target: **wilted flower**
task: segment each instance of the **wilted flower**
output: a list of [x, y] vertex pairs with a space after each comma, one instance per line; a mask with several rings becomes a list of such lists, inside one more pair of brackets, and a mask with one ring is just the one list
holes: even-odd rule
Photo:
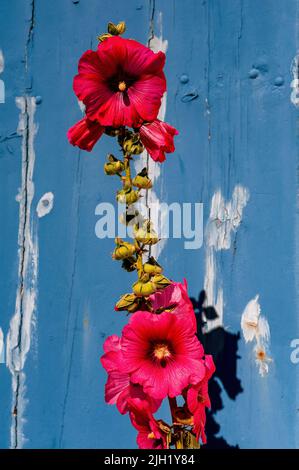
[[197, 439], [201, 439], [203, 443], [206, 443], [205, 427], [206, 419], [206, 414], [205, 409], [211, 406], [210, 400], [208, 392], [208, 382], [215, 370], [215, 366], [211, 355], [206, 355], [203, 362], [205, 368], [205, 372], [204, 376], [200, 382], [196, 384], [189, 387], [187, 393], [187, 405], [189, 410], [193, 415], [193, 430], [195, 434]]
[[139, 129], [141, 141], [153, 160], [159, 162], [163, 162], [166, 158], [164, 153], [171, 153], [175, 151], [174, 142], [174, 136], [178, 134], [178, 132], [175, 128], [168, 124], [157, 119], [155, 121], [148, 123], [143, 124]]
[[128, 401], [129, 412], [132, 424], [138, 430], [137, 441], [138, 447], [142, 449], [165, 449], [169, 448], [169, 438], [171, 431], [170, 427], [160, 420], [156, 420], [153, 415], [149, 404], [147, 401], [136, 398], [129, 398]]
[[97, 122], [91, 121], [87, 118], [83, 118], [73, 126], [69, 129], [67, 134], [69, 141], [72, 145], [77, 146], [82, 149], [89, 151], [91, 151], [96, 142], [100, 139], [105, 130], [105, 128], [99, 125]]
[[188, 296], [187, 289], [187, 284], [185, 280], [184, 283], [180, 283], [172, 282], [169, 286], [162, 290], [158, 291], [150, 297], [151, 304], [154, 312], [156, 313], [160, 313], [165, 310], [173, 313], [177, 316], [181, 316], [192, 325], [194, 332], [196, 332], [197, 328], [196, 319], [192, 303]]

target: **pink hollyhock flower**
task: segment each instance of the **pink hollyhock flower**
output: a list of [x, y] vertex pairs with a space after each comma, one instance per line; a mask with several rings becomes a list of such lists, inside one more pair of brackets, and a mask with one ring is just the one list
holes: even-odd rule
[[156, 421], [147, 402], [136, 398], [138, 399], [129, 399], [130, 418], [133, 425], [138, 431], [137, 442], [139, 448], [144, 449], [168, 449], [167, 440], [167, 435], [161, 428], [158, 421]]
[[131, 316], [128, 326], [124, 327], [121, 340], [121, 347], [124, 360], [122, 366], [122, 370], [129, 373], [131, 382], [141, 385], [145, 393], [156, 399], [162, 399], [167, 396], [174, 397], [178, 395], [189, 385], [198, 383], [205, 377], [205, 367], [203, 363], [204, 350], [196, 336], [192, 322], [188, 322], [184, 316], [171, 313], [166, 311], [158, 315], [145, 311], [138, 311]]
[[194, 332], [198, 331], [197, 330], [197, 326], [196, 319], [192, 303], [188, 296], [187, 289], [187, 283], [185, 279], [183, 283], [179, 283], [173, 282], [167, 287], [162, 290], [158, 291], [154, 294], [150, 296], [152, 307], [155, 313], [161, 313], [162, 311], [169, 310], [174, 314], [178, 316], [180, 315], [185, 317], [185, 320], [191, 323], [194, 328]]
[[129, 373], [123, 372], [122, 367], [124, 359], [122, 353], [120, 345], [120, 338], [116, 335], [112, 335], [105, 340], [104, 349], [105, 354], [102, 356], [101, 361], [108, 374], [108, 379], [105, 388], [105, 401], [109, 404], [115, 404], [122, 415], [128, 412], [128, 398], [137, 398], [148, 403], [151, 411], [153, 412], [157, 411], [161, 404], [161, 400], [155, 400], [145, 394], [141, 386], [130, 382]]
[[136, 41], [115, 36], [107, 39], [99, 44], [97, 51], [87, 50], [79, 60], [78, 73], [74, 79], [74, 90], [78, 98], [85, 104], [87, 117], [92, 120], [97, 120], [101, 126], [111, 126], [117, 128], [121, 126], [138, 127], [145, 121], [152, 121], [156, 119], [160, 106], [162, 96], [166, 89], [166, 81], [163, 71], [166, 55], [162, 52], [155, 53], [148, 48]]
[[84, 150], [91, 151], [95, 144], [100, 138], [106, 129], [94, 121], [91, 121], [85, 117], [78, 122], [68, 130], [67, 136], [69, 141], [72, 145], [77, 146]]
[[205, 407], [210, 408], [211, 404], [208, 392], [208, 382], [211, 377], [215, 371], [215, 367], [212, 356], [206, 355], [204, 360], [205, 370], [205, 376], [198, 384], [190, 386], [187, 392], [187, 405], [189, 410], [193, 415], [193, 430], [198, 440], [200, 438], [205, 445], [206, 442], [205, 428], [206, 418]]
[[154, 161], [163, 162], [166, 158], [164, 153], [170, 153], [174, 152], [175, 148], [174, 143], [174, 136], [178, 134], [178, 132], [175, 128], [168, 124], [157, 119], [152, 122], [148, 123], [142, 125], [139, 130], [140, 134], [140, 138], [144, 146]]

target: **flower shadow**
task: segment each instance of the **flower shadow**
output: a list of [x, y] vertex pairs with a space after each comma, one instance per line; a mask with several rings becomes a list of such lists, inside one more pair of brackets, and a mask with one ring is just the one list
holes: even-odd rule
[[221, 325], [206, 333], [203, 331], [207, 320], [214, 320], [219, 317], [216, 309], [212, 306], [203, 306], [207, 295], [203, 289], [199, 294], [198, 299], [191, 298], [196, 315], [198, 331], [198, 337], [204, 347], [206, 354], [212, 354], [216, 367], [216, 371], [209, 383], [209, 393], [211, 400], [211, 409], [207, 411], [207, 420], [206, 424], [207, 444], [204, 448], [238, 448], [238, 446], [232, 446], [220, 434], [220, 427], [215, 418], [216, 413], [224, 408], [223, 401], [221, 397], [223, 388], [231, 400], [235, 400], [238, 395], [243, 392], [240, 379], [237, 376], [237, 360], [241, 357], [237, 354], [238, 350], [238, 342], [240, 339], [240, 333], [229, 333]]

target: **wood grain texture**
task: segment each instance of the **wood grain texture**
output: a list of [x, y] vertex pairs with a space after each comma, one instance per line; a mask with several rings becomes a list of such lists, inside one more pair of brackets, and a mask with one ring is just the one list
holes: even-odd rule
[[[115, 300], [129, 288], [131, 279], [110, 257], [113, 241], [96, 239], [94, 229], [97, 219], [94, 212], [98, 202], [113, 201], [116, 186], [102, 172], [103, 157], [111, 150], [112, 140], [104, 138], [89, 155], [71, 147], [66, 140], [66, 131], [82, 115], [71, 87], [78, 59], [85, 49], [97, 47], [96, 35], [105, 30], [108, 21], [126, 20], [128, 35], [145, 44], [153, 34], [168, 41], [166, 72], [168, 83], [166, 120], [179, 129], [175, 152], [162, 167], [157, 189], [160, 198], [167, 202], [203, 202], [205, 224], [209, 218], [212, 197], [218, 189], [228, 202], [237, 184], [248, 189], [250, 196], [229, 249], [215, 252], [217, 287], [224, 290], [223, 324], [233, 335], [238, 333], [245, 305], [258, 294], [262, 310], [270, 325], [272, 361], [269, 374], [262, 378], [255, 363], [251, 345], [239, 339], [234, 378], [238, 383], [234, 392], [226, 378], [218, 378], [217, 411], [210, 419], [209, 433], [214, 447], [226, 444], [243, 448], [279, 447], [288, 448], [298, 447], [298, 367], [290, 361], [290, 341], [299, 336], [298, 315], [298, 260], [297, 167], [298, 163], [297, 110], [291, 99], [292, 63], [297, 51], [297, 0], [154, 0], [79, 0], [2, 0], [0, 6], [0, 46], [6, 63], [0, 76], [6, 87], [5, 103], [0, 104], [0, 325], [6, 339], [16, 307], [16, 295], [22, 285], [18, 272], [20, 261], [18, 238], [20, 223], [19, 205], [16, 196], [22, 184], [22, 136], [17, 131], [20, 111], [15, 104], [16, 97], [35, 97], [36, 107], [34, 118], [37, 130], [34, 140], [34, 196], [27, 224], [35, 237], [39, 254], [35, 322], [31, 327], [31, 345], [24, 365], [25, 383], [22, 415], [13, 416], [17, 392], [12, 390], [12, 373], [0, 363], [0, 447], [57, 448], [130, 448], [135, 446], [135, 434], [128, 419], [104, 403], [103, 390], [106, 376], [99, 363], [104, 337], [119, 332], [128, 319], [113, 310]], [[207, 250], [206, 243], [200, 250], [184, 250], [183, 240], [169, 239], [160, 257], [166, 274], [178, 281], [187, 277], [190, 295], [197, 298], [205, 283]], [[48, 191], [54, 194], [54, 206], [49, 214], [39, 219], [35, 210], [40, 199]], [[163, 408], [160, 415], [167, 420], [167, 410]]]

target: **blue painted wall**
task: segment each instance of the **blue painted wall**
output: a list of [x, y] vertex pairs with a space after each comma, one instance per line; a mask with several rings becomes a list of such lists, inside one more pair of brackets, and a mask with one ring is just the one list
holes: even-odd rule
[[[115, 299], [129, 288], [132, 278], [111, 260], [112, 240], [98, 240], [95, 235], [95, 207], [100, 201], [113, 201], [115, 187], [102, 171], [103, 159], [111, 149], [111, 141], [105, 137], [90, 155], [70, 146], [66, 139], [66, 131], [82, 115], [71, 87], [78, 59], [84, 50], [97, 45], [96, 36], [105, 30], [108, 21], [126, 20], [128, 35], [146, 44], [152, 32], [168, 41], [166, 72], [168, 83], [166, 120], [179, 129], [175, 154], [169, 156], [161, 171], [157, 191], [166, 202], [204, 202], [204, 220], [208, 220], [212, 196], [219, 189], [228, 201], [237, 183], [249, 189], [250, 198], [230, 249], [217, 253], [217, 272], [223, 281], [224, 301], [224, 325], [231, 334], [239, 333], [241, 315], [248, 301], [259, 294], [261, 307], [270, 324], [272, 361], [269, 374], [262, 379], [255, 364], [251, 346], [241, 338], [231, 360], [238, 364], [234, 379], [240, 384], [234, 392], [219, 378], [215, 379], [218, 404], [210, 422], [218, 428], [208, 431], [215, 446], [227, 445], [245, 448], [299, 448], [298, 421], [298, 367], [290, 361], [290, 342], [299, 336], [298, 313], [298, 259], [297, 168], [298, 163], [297, 110], [291, 99], [292, 63], [297, 51], [297, 0], [151, 0], [110, 1], [106, 0], [51, 0], [2, 0], [0, 4], [0, 46], [6, 63], [0, 76], [6, 87], [5, 103], [0, 105], [0, 324], [6, 340], [10, 322], [16, 310], [16, 297], [22, 286], [18, 272], [20, 261], [18, 234], [20, 227], [19, 204], [15, 198], [22, 183], [22, 145], [25, 141], [17, 130], [20, 112], [15, 103], [15, 97], [38, 97], [34, 119], [38, 127], [35, 137], [34, 195], [27, 225], [36, 239], [38, 250], [37, 297], [34, 324], [31, 329], [31, 343], [24, 367], [25, 381], [24, 397], [17, 397], [17, 391], [12, 389], [12, 374], [4, 364], [0, 364], [0, 447], [53, 448], [135, 448], [135, 434], [128, 419], [104, 404], [103, 389], [106, 377], [99, 363], [104, 337], [119, 332], [126, 321], [125, 315], [114, 313]], [[167, 274], [176, 280], [188, 278], [190, 295], [196, 298], [203, 287], [205, 274], [205, 246], [197, 250], [184, 250], [183, 240], [169, 240], [160, 258]], [[41, 196], [50, 190], [54, 195], [54, 210], [39, 220], [35, 209]], [[187, 74], [189, 82], [181, 83], [181, 74]], [[15, 410], [16, 397], [22, 410]]]

